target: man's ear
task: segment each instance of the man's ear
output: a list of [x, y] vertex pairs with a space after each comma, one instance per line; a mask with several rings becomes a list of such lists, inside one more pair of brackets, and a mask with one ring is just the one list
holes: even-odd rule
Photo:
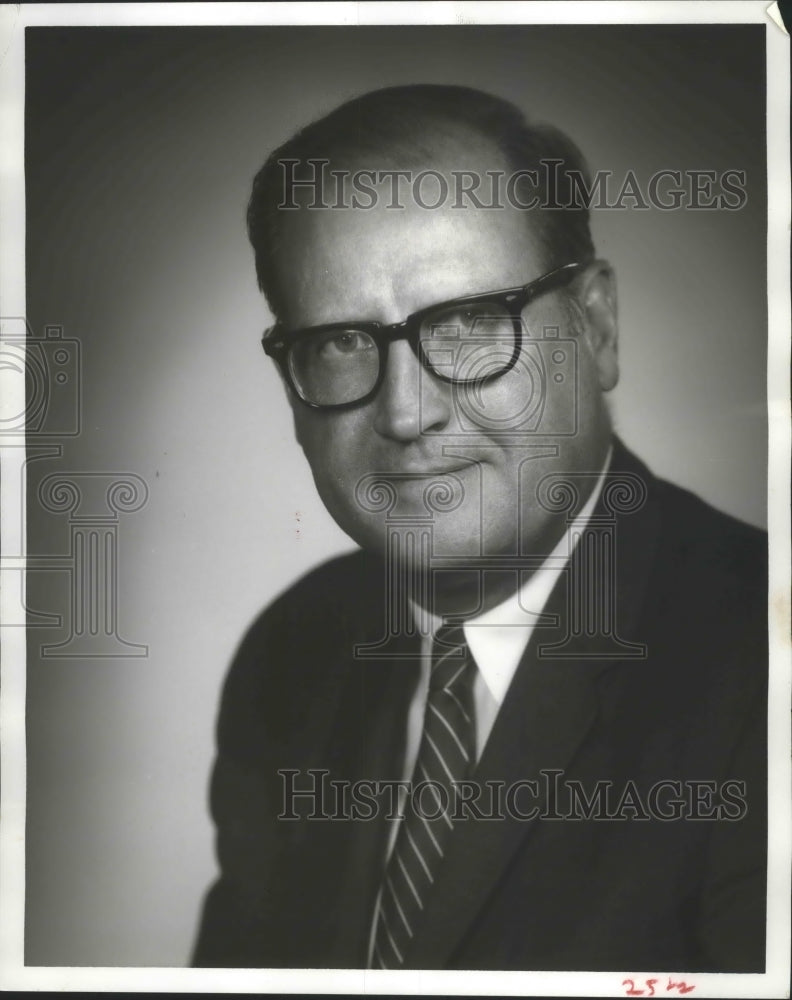
[[585, 317], [585, 332], [598, 373], [600, 388], [608, 392], [616, 386], [619, 376], [617, 347], [618, 341], [617, 297], [615, 275], [610, 265], [604, 261], [594, 261], [586, 270], [580, 280], [577, 297]]

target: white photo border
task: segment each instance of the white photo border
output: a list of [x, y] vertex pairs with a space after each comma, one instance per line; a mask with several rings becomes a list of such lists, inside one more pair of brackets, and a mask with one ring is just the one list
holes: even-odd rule
[[[0, 298], [3, 316], [25, 316], [24, 231], [24, 29], [29, 26], [250, 25], [527, 24], [636, 24], [757, 23], [766, 25], [768, 98], [768, 398], [769, 426], [768, 512], [770, 547], [769, 843], [767, 973], [734, 975], [695, 974], [696, 997], [780, 997], [788, 995], [790, 920], [790, 643], [790, 474], [790, 362], [789, 231], [790, 209], [789, 134], [789, 38], [761, 0], [729, 2], [548, 2], [474, 3], [213, 3], [4, 5], [0, 13], [0, 98], [2, 246], [0, 250]], [[0, 987], [7, 990], [228, 992], [567, 995], [610, 996], [623, 989], [619, 973], [521, 972], [437, 972], [338, 970], [248, 970], [25, 967], [23, 954], [25, 846], [25, 651], [24, 630], [2, 627], [3, 661], [0, 729], [3, 744], [0, 849]], [[25, 447], [2, 447], [2, 551], [22, 551], [22, 471]], [[1, 371], [6, 412], [24, 410], [24, 387]], [[2, 587], [2, 622], [18, 612], [19, 594]]]

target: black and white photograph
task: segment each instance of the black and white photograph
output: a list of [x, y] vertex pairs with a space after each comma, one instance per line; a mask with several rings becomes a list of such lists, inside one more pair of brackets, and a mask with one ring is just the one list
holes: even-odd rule
[[0, 309], [3, 597], [0, 986], [16, 989], [755, 997], [788, 995], [790, 916], [790, 556], [789, 37], [779, 8], [750, 2], [617, 3], [4, 5]]

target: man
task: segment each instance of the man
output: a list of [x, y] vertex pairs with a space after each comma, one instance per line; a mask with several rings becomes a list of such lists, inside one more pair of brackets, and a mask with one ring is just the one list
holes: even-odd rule
[[[604, 395], [618, 382], [615, 284], [610, 267], [596, 257], [575, 177], [586, 176], [579, 152], [556, 130], [529, 126], [514, 107], [480, 92], [454, 87], [414, 86], [381, 90], [346, 104], [274, 152], [254, 182], [248, 217], [259, 280], [278, 322], [263, 340], [289, 392], [297, 435], [328, 511], [363, 550], [320, 567], [279, 598], [249, 630], [228, 675], [220, 715], [212, 797], [221, 874], [207, 897], [194, 962], [208, 966], [759, 971], [764, 968], [766, 577], [764, 536], [651, 474], [614, 436]], [[474, 179], [492, 181], [488, 203]]]

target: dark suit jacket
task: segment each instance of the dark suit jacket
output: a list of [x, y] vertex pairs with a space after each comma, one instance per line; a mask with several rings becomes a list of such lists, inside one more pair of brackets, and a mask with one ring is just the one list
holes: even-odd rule
[[[466, 820], [458, 824], [405, 965], [417, 968], [656, 971], [760, 971], [764, 970], [766, 807], [766, 540], [763, 534], [713, 509], [689, 493], [656, 478], [617, 442], [611, 471], [641, 477], [648, 495], [640, 509], [616, 518], [615, 622], [620, 641], [646, 647], [642, 658], [602, 657], [603, 636], [577, 641], [575, 658], [550, 658], [545, 653], [569, 632], [567, 572], [545, 609], [557, 623], [535, 629], [478, 765], [476, 779], [511, 784], [556, 769], [591, 797], [600, 781], [612, 782], [608, 818]], [[327, 770], [329, 780], [399, 779], [403, 768], [405, 716], [418, 670], [418, 641], [404, 640], [409, 659], [360, 659], [352, 653], [358, 643], [375, 642], [385, 634], [382, 563], [361, 552], [332, 561], [301, 580], [260, 616], [243, 641], [226, 681], [218, 725], [218, 749], [211, 794], [221, 875], [208, 893], [194, 957], [196, 966], [365, 968], [372, 911], [382, 874], [388, 828], [382, 810], [371, 819], [283, 819], [285, 780], [278, 769], [298, 770], [294, 787], [311, 787], [310, 768]], [[658, 812], [670, 812], [669, 787], [649, 810], [648, 790], [660, 780], [681, 781], [685, 819], [660, 819]], [[546, 800], [542, 778], [537, 799], [546, 814], [570, 815], [565, 783], [555, 803]], [[720, 803], [731, 818], [706, 819]], [[305, 816], [315, 805], [302, 798], [294, 806]], [[634, 788], [633, 809], [617, 800]], [[332, 814], [337, 805], [330, 799], [316, 813]], [[609, 514], [601, 500], [594, 518]]]

